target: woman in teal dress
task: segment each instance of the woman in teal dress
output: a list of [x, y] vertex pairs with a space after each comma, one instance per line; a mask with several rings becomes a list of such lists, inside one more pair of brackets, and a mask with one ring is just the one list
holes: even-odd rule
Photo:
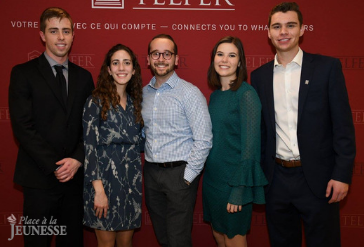
[[208, 72], [208, 85], [215, 90], [210, 97], [209, 108], [213, 129], [213, 146], [207, 159], [205, 169], [203, 181], [203, 204], [204, 220], [211, 223], [212, 231], [218, 247], [232, 246], [237, 247], [247, 246], [246, 234], [250, 227], [253, 203], [261, 204], [265, 203], [263, 186], [267, 183], [260, 165], [260, 131], [261, 105], [258, 96], [253, 88], [247, 82], [247, 71], [243, 46], [239, 38], [229, 36], [223, 38], [215, 45], [211, 54], [211, 62]]
[[128, 47], [118, 44], [111, 48], [105, 57], [98, 79], [96, 88], [86, 102], [83, 115], [83, 127], [85, 151], [84, 174], [84, 225], [95, 229], [97, 239], [99, 247], [108, 246], [114, 246], [115, 242], [120, 246], [132, 246], [132, 237], [135, 228], [139, 228], [141, 223], [142, 181], [140, 150], [141, 146], [141, 130], [143, 123], [141, 112], [142, 91], [141, 70], [135, 55]]

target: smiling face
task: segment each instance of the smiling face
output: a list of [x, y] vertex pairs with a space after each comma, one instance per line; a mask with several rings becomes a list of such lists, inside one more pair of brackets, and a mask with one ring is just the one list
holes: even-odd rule
[[[152, 55], [148, 55], [147, 59], [150, 66], [155, 75], [156, 79], [166, 81], [173, 73], [175, 66], [178, 65], [178, 55], [174, 54], [173, 54], [171, 58], [167, 61], [161, 54], [157, 60], [155, 60], [150, 56]], [[163, 53], [165, 52], [174, 53], [174, 45], [172, 41], [166, 38], [157, 38], [153, 40], [152, 40], [150, 44], [150, 53], [156, 52]]]
[[303, 35], [304, 31], [304, 26], [299, 24], [298, 16], [296, 12], [292, 11], [288, 11], [284, 13], [282, 12], [278, 12], [272, 15], [271, 20], [271, 24], [268, 31], [268, 37], [270, 38], [272, 43], [275, 47], [278, 53], [289, 53], [296, 54], [299, 49], [299, 38]]
[[72, 45], [74, 35], [71, 24], [70, 19], [64, 18], [61, 19], [54, 17], [46, 20], [46, 25], [44, 33], [41, 30], [40, 33], [41, 39], [45, 42], [46, 50], [47, 54], [54, 60], [61, 64], [61, 63], [65, 62], [68, 57], [68, 53]]
[[123, 50], [118, 50], [112, 55], [110, 65], [108, 69], [109, 74], [113, 77], [115, 85], [117, 86], [122, 85], [122, 86], [126, 86], [135, 72], [132, 62], [131, 57], [127, 51]]
[[240, 67], [239, 57], [239, 53], [237, 48], [234, 44], [230, 43], [222, 43], [217, 48], [214, 60], [214, 67], [216, 71], [220, 77], [221, 82], [222, 81], [226, 79], [229, 84], [232, 80], [236, 79], [236, 72], [239, 65]]

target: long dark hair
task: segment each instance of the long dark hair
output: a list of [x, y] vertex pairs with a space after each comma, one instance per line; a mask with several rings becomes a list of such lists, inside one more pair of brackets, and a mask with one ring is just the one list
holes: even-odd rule
[[219, 89], [221, 89], [222, 85], [221, 86], [220, 78], [214, 67], [214, 62], [215, 56], [217, 52], [218, 46], [223, 43], [231, 43], [235, 45], [237, 47], [238, 51], [240, 66], [239, 65], [236, 71], [236, 79], [231, 81], [230, 88], [232, 91], [236, 91], [240, 86], [243, 82], [247, 80], [247, 72], [245, 55], [243, 45], [241, 41], [238, 37], [226, 36], [218, 41], [215, 45], [211, 53], [211, 57], [210, 64], [207, 77], [208, 77], [208, 84], [210, 88], [214, 90]]
[[128, 83], [125, 91], [129, 94], [133, 101], [134, 108], [134, 112], [136, 119], [136, 123], [139, 123], [143, 125], [143, 121], [141, 113], [142, 92], [142, 88], [141, 69], [137, 59], [135, 55], [132, 50], [128, 47], [121, 44], [117, 44], [111, 48], [105, 56], [104, 62], [101, 67], [100, 73], [97, 80], [97, 85], [95, 89], [92, 94], [94, 101], [98, 103], [99, 99], [102, 107], [101, 114], [101, 118], [106, 121], [107, 117], [107, 112], [110, 108], [110, 104], [115, 110], [120, 101], [120, 97], [117, 92], [117, 89], [112, 76], [108, 74], [108, 69], [111, 63], [111, 59], [115, 52], [122, 50], [126, 51], [130, 55], [135, 72]]

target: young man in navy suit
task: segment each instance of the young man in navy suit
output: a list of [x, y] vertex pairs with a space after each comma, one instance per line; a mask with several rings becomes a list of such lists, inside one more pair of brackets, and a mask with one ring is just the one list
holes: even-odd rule
[[[82, 165], [84, 158], [82, 135], [82, 119], [83, 105], [94, 88], [92, 76], [88, 71], [68, 61], [68, 54], [73, 42], [73, 23], [69, 14], [61, 8], [47, 8], [40, 17], [40, 36], [45, 45], [45, 52], [37, 58], [23, 64], [17, 65], [12, 69], [9, 90], [9, 108], [13, 132], [19, 143], [19, 148], [14, 177], [14, 182], [22, 186], [24, 197], [23, 214], [27, 221], [23, 224], [28, 234], [24, 234], [24, 246], [30, 246], [41, 247], [50, 246], [52, 231], [56, 234], [56, 246], [78, 247], [83, 246], [83, 230], [82, 226], [83, 212], [83, 172]], [[39, 234], [29, 235], [29, 228], [38, 227]], [[40, 230], [46, 228], [45, 232]]]
[[268, 36], [276, 50], [275, 59], [252, 72], [251, 81], [262, 102], [262, 166], [269, 183], [266, 189], [266, 217], [269, 234], [272, 247], [300, 247], [302, 243], [302, 225], [303, 225], [307, 247], [331, 247], [340, 246], [340, 231], [339, 202], [346, 198], [351, 180], [353, 167], [356, 150], [354, 129], [345, 82], [340, 61], [334, 58], [306, 53], [299, 48], [299, 39], [304, 33], [302, 15], [296, 3], [281, 3], [273, 8], [270, 14]]

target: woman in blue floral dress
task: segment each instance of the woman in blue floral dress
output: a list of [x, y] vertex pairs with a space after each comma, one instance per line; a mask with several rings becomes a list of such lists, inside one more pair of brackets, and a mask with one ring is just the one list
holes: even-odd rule
[[95, 229], [98, 242], [98, 246], [114, 246], [115, 240], [118, 246], [132, 246], [132, 237], [135, 228], [139, 228], [141, 223], [142, 179], [140, 151], [141, 146], [141, 130], [143, 123], [141, 112], [142, 91], [141, 70], [135, 55], [128, 47], [118, 44], [110, 49], [106, 55], [99, 75], [96, 88], [85, 103], [83, 117], [83, 131], [85, 150], [84, 175], [84, 225]]

